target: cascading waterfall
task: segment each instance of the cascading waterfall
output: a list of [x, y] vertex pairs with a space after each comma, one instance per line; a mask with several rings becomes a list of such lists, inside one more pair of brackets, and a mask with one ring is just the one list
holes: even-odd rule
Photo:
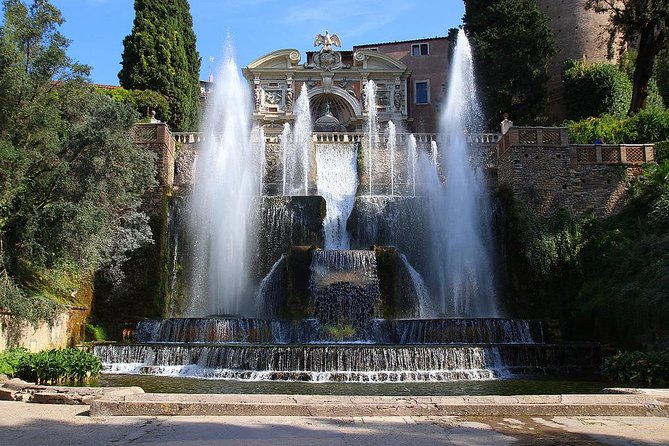
[[207, 136], [201, 152], [193, 187], [189, 225], [194, 254], [191, 282], [191, 296], [187, 313], [193, 317], [211, 314], [238, 314], [252, 307], [252, 299], [248, 299], [250, 288], [249, 273], [254, 241], [254, 198], [257, 194], [260, 162], [257, 149], [252, 148], [250, 134], [251, 98], [246, 82], [241, 79], [229, 45], [228, 50], [219, 74], [215, 92], [208, 102], [203, 131]]
[[357, 163], [357, 151], [355, 145], [339, 144], [319, 144], [316, 152], [317, 164], [317, 180], [318, 192], [326, 201], [326, 214], [324, 222], [325, 250], [345, 250], [350, 248], [350, 238], [346, 228], [347, 220], [354, 206], [356, 190], [358, 186]]
[[417, 302], [418, 313], [418, 317], [423, 318], [428, 318], [433, 315], [433, 311], [430, 297], [421, 275], [413, 268], [408, 259], [404, 254], [400, 254], [400, 258], [403, 267], [408, 274], [412, 285], [409, 288], [415, 293]]
[[[138, 343], [196, 343], [209, 344], [232, 343], [287, 344], [306, 343], [319, 343], [331, 341], [320, 336], [318, 323], [313, 318], [300, 321], [230, 318], [175, 318], [163, 320], [147, 320], [138, 322], [135, 338]], [[543, 327], [541, 321], [502, 319], [400, 319], [394, 320], [374, 319], [366, 341], [371, 344], [382, 344], [386, 345], [457, 344], [469, 343], [478, 344], [511, 344], [526, 345], [543, 343]]]
[[447, 100], [440, 117], [440, 128], [443, 147], [434, 156], [446, 179], [446, 185], [442, 183], [439, 172], [427, 173], [428, 184], [426, 193], [429, 198], [433, 255], [432, 262], [438, 290], [441, 296], [441, 311], [449, 316], [470, 317], [493, 317], [499, 314], [495, 297], [493, 258], [493, 241], [491, 232], [490, 205], [483, 175], [472, 167], [466, 136], [462, 129], [472, 130], [478, 128], [480, 117], [474, 81], [471, 48], [464, 31], [460, 29], [453, 58]]
[[283, 286], [285, 279], [285, 255], [282, 255], [272, 267], [270, 271], [265, 278], [261, 281], [256, 297], [256, 314], [269, 318], [275, 318], [279, 314], [281, 309], [286, 303], [285, 294]]
[[283, 194], [296, 196], [303, 195], [308, 195], [308, 190], [311, 152], [313, 145], [312, 137], [313, 129], [307, 86], [303, 84], [300, 94], [295, 104], [294, 111], [295, 120], [293, 130], [293, 145], [287, 147], [284, 168], [288, 172], [285, 174], [286, 180], [286, 193]]
[[376, 103], [376, 85], [373, 80], [369, 80], [364, 86], [365, 100], [365, 107], [367, 111], [367, 121], [365, 129], [365, 134], [368, 146], [367, 161], [368, 167], [369, 195], [372, 195], [373, 177], [374, 153], [376, 152], [379, 141], [378, 140], [378, 135], [379, 131], [378, 124], [378, 113]]
[[390, 153], [390, 170], [391, 192], [391, 196], [395, 196], [395, 166], [396, 158], [397, 134], [395, 124], [391, 121], [389, 121], [387, 130], [388, 138], [387, 149]]

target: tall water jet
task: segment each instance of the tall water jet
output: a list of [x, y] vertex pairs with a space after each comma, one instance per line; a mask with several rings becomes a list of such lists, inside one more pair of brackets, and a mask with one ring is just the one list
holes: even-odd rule
[[373, 175], [373, 165], [374, 153], [378, 145], [378, 135], [379, 131], [378, 126], [378, 119], [376, 103], [376, 85], [373, 80], [369, 80], [364, 86], [365, 100], [365, 109], [366, 107], [368, 117], [365, 129], [366, 137], [368, 145], [367, 161], [368, 167], [369, 195], [372, 195]]
[[416, 175], [417, 153], [417, 144], [415, 136], [411, 134], [408, 140], [408, 148], [410, 164], [411, 173], [412, 189], [412, 196], [416, 197]]
[[490, 216], [490, 204], [482, 171], [472, 166], [478, 164], [475, 159], [471, 163], [465, 131], [477, 130], [480, 122], [480, 113], [474, 80], [471, 48], [464, 31], [460, 29], [453, 58], [446, 104], [440, 115], [441, 151], [435, 155], [446, 179], [446, 186], [442, 182], [438, 172], [431, 176], [428, 189], [434, 252], [433, 263], [437, 270], [438, 286], [441, 296], [441, 311], [449, 316], [498, 317], [494, 283], [493, 244]]
[[303, 84], [299, 97], [295, 104], [294, 110], [295, 122], [293, 128], [293, 142], [292, 147], [287, 150], [286, 162], [283, 168], [287, 170], [286, 179], [286, 183], [287, 195], [308, 195], [309, 171], [309, 163], [311, 156], [313, 127], [307, 88], [306, 84]]
[[340, 144], [319, 144], [317, 152], [317, 176], [318, 194], [324, 198], [326, 203], [326, 215], [323, 223], [325, 240], [324, 245], [325, 250], [346, 250], [350, 248], [350, 237], [346, 229], [346, 225], [354, 205], [356, 191], [358, 186], [357, 165], [357, 151], [354, 145]]
[[390, 154], [390, 170], [391, 192], [391, 196], [394, 196], [395, 165], [396, 149], [396, 142], [397, 134], [395, 125], [392, 121], [388, 121], [388, 127], [387, 131], [388, 139], [387, 147]]
[[283, 129], [281, 135], [280, 148], [282, 156], [282, 195], [285, 196], [287, 195], [287, 163], [290, 147], [290, 138], [292, 137], [290, 125], [289, 123], [284, 123]]
[[193, 187], [189, 225], [193, 250], [193, 269], [191, 279], [191, 299], [187, 310], [188, 316], [201, 316], [211, 314], [238, 314], [252, 307], [249, 279], [250, 264], [255, 232], [253, 215], [258, 187], [259, 149], [252, 146], [250, 135], [251, 97], [246, 83], [239, 77], [239, 71], [228, 46], [224, 63], [221, 67], [213, 97], [209, 100], [202, 131], [206, 136], [200, 157]]
[[264, 182], [265, 172], [266, 150], [266, 143], [264, 129], [261, 127], [256, 126], [253, 131], [251, 144], [258, 151], [259, 169], [259, 191], [258, 195], [260, 196], [264, 195]]

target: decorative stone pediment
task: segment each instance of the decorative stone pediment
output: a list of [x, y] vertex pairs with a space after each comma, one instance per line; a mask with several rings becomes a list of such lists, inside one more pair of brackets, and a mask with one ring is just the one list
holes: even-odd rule
[[254, 70], [262, 70], [266, 69], [270, 70], [291, 69], [299, 63], [301, 57], [299, 51], [295, 49], [281, 49], [268, 54], [255, 60], [248, 65], [247, 69]]
[[373, 71], [390, 71], [397, 72], [395, 71], [403, 72], [407, 70], [407, 66], [397, 59], [376, 51], [366, 50], [359, 50], [353, 55], [354, 66], [363, 69]]

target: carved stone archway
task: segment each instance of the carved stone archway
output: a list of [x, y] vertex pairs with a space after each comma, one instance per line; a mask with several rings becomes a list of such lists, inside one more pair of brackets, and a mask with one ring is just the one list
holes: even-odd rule
[[326, 110], [327, 104], [329, 104], [329, 109], [333, 116], [339, 120], [340, 124], [348, 130], [355, 130], [355, 124], [362, 114], [360, 104], [356, 98], [344, 89], [332, 86], [326, 92], [322, 86], [311, 88], [308, 94], [313, 122], [324, 115]]

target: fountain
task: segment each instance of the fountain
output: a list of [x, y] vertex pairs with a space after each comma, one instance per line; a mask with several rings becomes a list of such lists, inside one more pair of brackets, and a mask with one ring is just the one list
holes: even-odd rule
[[308, 195], [309, 169], [309, 163], [311, 156], [311, 147], [312, 143], [311, 138], [313, 130], [308, 94], [307, 84], [303, 84], [301, 92], [295, 105], [295, 122], [292, 131], [292, 145], [288, 143], [288, 137], [284, 146], [284, 165], [285, 179], [284, 183], [286, 190], [283, 195], [295, 196], [302, 195]]
[[[471, 47], [462, 28], [458, 35], [458, 44], [454, 53], [446, 105], [441, 115], [440, 126], [443, 150], [439, 150], [435, 142], [432, 148], [432, 166], [425, 192], [431, 210], [430, 232], [434, 248], [432, 277], [437, 278], [439, 293], [441, 297], [440, 311], [448, 316], [499, 317], [495, 296], [494, 277], [492, 261], [494, 242], [491, 231], [491, 206], [482, 171], [471, 166], [481, 164], [471, 162], [467, 139], [463, 129], [474, 130], [478, 125], [480, 114], [474, 81]], [[446, 181], [441, 180], [439, 168], [443, 171]]]
[[[489, 206], [485, 184], [471, 159], [464, 129], [474, 129], [477, 112], [467, 39], [461, 31], [454, 57], [447, 106], [441, 118], [441, 137], [439, 141], [400, 134], [390, 121], [385, 146], [379, 135], [376, 85], [371, 80], [364, 85], [365, 133], [362, 139], [312, 136], [307, 86], [303, 87], [295, 109], [295, 127], [285, 125], [278, 141], [282, 170], [277, 195], [269, 196], [262, 186], [267, 169], [265, 138], [258, 129], [251, 138], [247, 111], [250, 100], [230, 58], [223, 67], [214, 102], [205, 127], [209, 133], [198, 169], [190, 210], [194, 245], [192, 301], [187, 317], [139, 322], [135, 337], [136, 344], [95, 346], [94, 353], [102, 359], [106, 372], [245, 380], [333, 381], [366, 382], [438, 381], [504, 378], [517, 375], [588, 370], [598, 358], [594, 347], [554, 345], [542, 322], [499, 318], [492, 271]], [[310, 171], [318, 196], [309, 196]]]
[[239, 75], [237, 67], [229, 51], [219, 74], [219, 82], [222, 87], [216, 89], [204, 121], [204, 131], [208, 136], [201, 153], [192, 194], [189, 226], [194, 252], [191, 289], [192, 293], [188, 314], [194, 316], [209, 314], [238, 314], [249, 309], [245, 296], [251, 291], [249, 272], [250, 254], [253, 250], [254, 214], [253, 205], [257, 196], [260, 160], [258, 154], [251, 143], [250, 124], [250, 96], [248, 88]]

